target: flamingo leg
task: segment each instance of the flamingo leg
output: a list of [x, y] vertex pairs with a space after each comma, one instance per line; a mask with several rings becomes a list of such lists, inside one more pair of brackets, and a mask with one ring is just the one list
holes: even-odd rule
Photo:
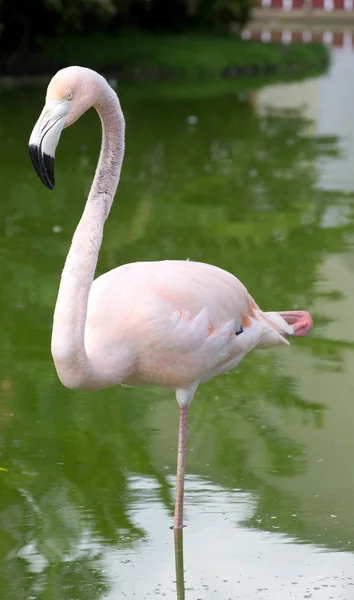
[[311, 316], [309, 312], [305, 311], [283, 311], [278, 314], [283, 317], [287, 323], [293, 325], [294, 331], [294, 336], [306, 336], [312, 328], [313, 324]]
[[187, 424], [189, 405], [180, 405], [179, 420], [178, 448], [177, 463], [176, 488], [176, 495], [174, 519], [174, 529], [180, 529], [183, 527], [183, 511], [184, 489], [185, 460], [186, 454]]

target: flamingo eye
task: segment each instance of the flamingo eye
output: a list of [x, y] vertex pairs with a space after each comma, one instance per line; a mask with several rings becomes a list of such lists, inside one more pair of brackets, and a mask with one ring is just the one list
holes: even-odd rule
[[73, 97], [73, 93], [72, 92], [68, 92], [66, 95], [66, 99], [70, 101], [71, 101]]

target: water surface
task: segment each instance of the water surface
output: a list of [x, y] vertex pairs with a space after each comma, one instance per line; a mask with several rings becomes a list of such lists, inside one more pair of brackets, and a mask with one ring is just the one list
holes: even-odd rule
[[295, 84], [274, 85], [244, 93], [158, 95], [130, 87], [119, 88], [127, 122], [127, 152], [118, 197], [106, 226], [98, 274], [128, 261], [185, 258], [214, 263], [238, 275], [265, 310], [306, 307], [314, 314], [315, 328], [310, 338], [294, 340], [290, 347], [250, 354], [235, 371], [200, 387], [191, 408], [188, 444], [183, 568], [179, 539], [176, 564], [172, 526], [178, 413], [173, 394], [165, 390], [120, 388], [92, 393], [66, 391], [58, 381], [50, 355], [51, 322], [61, 269], [93, 175], [100, 141], [100, 124], [93, 111], [63, 135], [57, 154], [56, 189], [52, 194], [39, 183], [27, 157], [26, 142], [44, 101], [44, 88], [12, 88], [0, 91], [0, 173], [2, 189], [0, 207], [1, 338], [0, 357], [0, 468], [0, 508], [1, 600], [103, 600], [157, 598], [203, 600], [311, 598], [324, 600], [354, 597], [352, 500], [353, 496], [354, 328], [352, 313], [354, 286], [354, 112], [353, 55], [337, 52], [329, 75]]

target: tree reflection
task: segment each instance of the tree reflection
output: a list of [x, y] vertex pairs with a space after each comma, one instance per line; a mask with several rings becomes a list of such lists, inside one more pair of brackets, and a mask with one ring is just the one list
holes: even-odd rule
[[[112, 390], [91, 394], [69, 392], [59, 385], [49, 353], [51, 321], [61, 268], [93, 174], [99, 146], [99, 122], [92, 114], [66, 134], [58, 159], [58, 189], [53, 196], [38, 185], [25, 155], [24, 131], [29, 131], [42, 102], [42, 92], [28, 91], [27, 95], [9, 92], [0, 109], [4, 111], [3, 197], [8, 200], [0, 205], [1, 221], [4, 225], [1, 241], [0, 262], [4, 285], [0, 299], [1, 313], [7, 317], [2, 324], [0, 413], [2, 420], [0, 465], [9, 469], [0, 473], [0, 502], [3, 597], [12, 600], [21, 595], [64, 600], [101, 598], [106, 585], [98, 565], [104, 546], [128, 547], [144, 541], [145, 530], [134, 521], [134, 505], [149, 500], [135, 496], [130, 481], [134, 473], [156, 481], [155, 495], [164, 509], [172, 514], [173, 496], [165, 467], [175, 469], [168, 452], [177, 439], [169, 437], [157, 458], [154, 449], [160, 430], [177, 430], [177, 417], [162, 411], [164, 397], [172, 394], [163, 390]], [[301, 111], [267, 112], [258, 118], [250, 104], [230, 95], [212, 99], [139, 99], [127, 94], [126, 106], [122, 90], [122, 102], [127, 114], [127, 152], [117, 204], [106, 227], [98, 271], [105, 271], [120, 263], [142, 259], [187, 258], [215, 263], [239, 276], [264, 309], [312, 308], [317, 295], [318, 267], [328, 254], [344, 250], [348, 226], [352, 227], [352, 211], [343, 226], [322, 228], [327, 209], [334, 203], [353, 206], [351, 198], [316, 189], [315, 160], [337, 151], [335, 140], [310, 138]], [[292, 409], [302, 414], [307, 428], [321, 427], [324, 407], [299, 397], [295, 380], [280, 371], [276, 353], [270, 352], [246, 358], [237, 371], [204, 387], [192, 408], [190, 438], [195, 448], [196, 463], [188, 458], [188, 470], [210, 478], [226, 487], [237, 487], [257, 493], [257, 509], [247, 525], [272, 530], [271, 511], [277, 511], [279, 529], [305, 540], [312, 537], [301, 520], [290, 517], [298, 500], [266, 482], [263, 475], [270, 473], [276, 477], [295, 477], [307, 467], [301, 444], [287, 437], [264, 409], [265, 405], [283, 416]], [[316, 333], [301, 346], [303, 352], [333, 368], [341, 368], [343, 351], [353, 344], [318, 337]], [[252, 466], [255, 439], [263, 459], [263, 473]], [[205, 467], [205, 455], [211, 459], [212, 475]], [[193, 126], [186, 121], [191, 113], [199, 118]], [[316, 324], [325, 324], [324, 318], [315, 313]], [[152, 416], [161, 417], [157, 428]]]

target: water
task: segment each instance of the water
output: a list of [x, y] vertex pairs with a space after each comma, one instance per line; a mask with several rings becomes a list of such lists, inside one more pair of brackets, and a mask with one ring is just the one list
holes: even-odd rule
[[123, 86], [120, 93], [127, 120], [127, 153], [118, 198], [106, 227], [98, 273], [125, 262], [142, 259], [189, 258], [215, 263], [237, 274], [264, 309], [308, 308], [314, 314], [315, 328], [310, 338], [295, 340], [290, 347], [250, 354], [235, 371], [201, 387], [191, 407], [188, 443], [184, 541], [177, 539], [172, 532], [178, 411], [172, 392], [155, 389], [115, 389], [92, 393], [67, 391], [58, 382], [50, 355], [51, 323], [61, 268], [93, 174], [100, 138], [99, 122], [93, 111], [63, 135], [57, 155], [57, 188], [52, 194], [39, 183], [27, 158], [26, 141], [45, 99], [42, 87], [6, 89], [0, 93], [1, 244], [0, 451], [0, 497], [1, 600], [104, 600], [157, 598], [199, 600], [311, 598], [325, 600], [354, 598], [352, 497], [354, 492], [353, 458], [354, 324], [351, 304], [354, 290], [354, 111], [351, 54], [337, 53], [328, 76], [241, 93], [158, 95]]
[[317, 23], [308, 20], [302, 24], [289, 22], [285, 25], [273, 17], [269, 22], [255, 21], [250, 25], [250, 29], [245, 28], [241, 34], [243, 39], [248, 40], [261, 40], [265, 43], [272, 42], [281, 42], [285, 44], [303, 42], [307, 43], [312, 42], [322, 43], [330, 47], [339, 48], [343, 48], [346, 52], [353, 47], [354, 40], [351, 22], [348, 23], [348, 29], [342, 30], [342, 23], [337, 24], [328, 17], [329, 22]]

